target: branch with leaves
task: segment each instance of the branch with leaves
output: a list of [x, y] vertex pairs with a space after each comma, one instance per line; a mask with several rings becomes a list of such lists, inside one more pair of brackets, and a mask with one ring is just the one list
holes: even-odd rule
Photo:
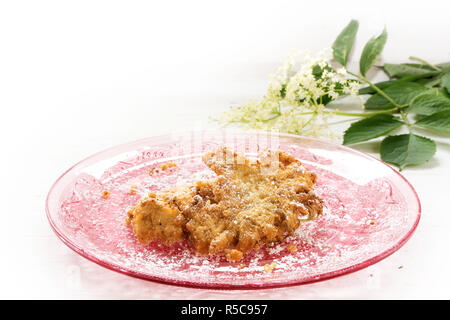
[[[253, 101], [224, 113], [219, 121], [225, 124], [239, 124], [247, 128], [273, 130], [304, 135], [325, 136], [329, 116], [338, 115], [363, 118], [353, 122], [344, 134], [343, 141], [344, 145], [352, 145], [385, 136], [380, 145], [380, 156], [383, 161], [396, 165], [401, 171], [404, 167], [423, 164], [433, 156], [436, 150], [436, 144], [432, 139], [419, 135], [415, 132], [417, 128], [450, 134], [450, 62], [435, 65], [416, 57], [410, 57], [411, 62], [399, 64], [386, 63], [376, 67], [385, 72], [390, 80], [374, 83], [368, 79], [367, 74], [379, 58], [387, 41], [387, 32], [385, 28], [378, 37], [371, 38], [364, 47], [359, 62], [359, 74], [346, 69], [357, 34], [359, 23], [353, 19], [337, 37], [332, 46], [332, 56], [343, 68], [332, 68], [331, 62], [322, 55], [305, 59], [298, 70], [294, 72], [294, 63], [290, 61], [284, 63], [272, 77], [266, 95], [260, 101]], [[370, 95], [365, 104], [365, 112], [353, 113], [330, 109], [328, 104], [344, 96], [359, 96]], [[408, 134], [390, 135], [393, 131], [406, 126]]]
[[[401, 127], [406, 126], [408, 130], [407, 134], [389, 136], [383, 139], [380, 146], [380, 154], [382, 160], [398, 166], [400, 170], [407, 166], [422, 164], [430, 159], [436, 151], [436, 145], [433, 140], [413, 133], [417, 127], [450, 133], [450, 63], [433, 65], [421, 59], [414, 57], [409, 58], [419, 63], [390, 64], [386, 63], [380, 68], [389, 76], [390, 80], [373, 84], [367, 79], [366, 74], [373, 66], [381, 54], [387, 39], [387, 33], [384, 29], [380, 36], [370, 39], [364, 47], [360, 60], [360, 74], [348, 73], [369, 86], [359, 90], [359, 94], [370, 94], [371, 96], [365, 103], [365, 110], [376, 111], [385, 110], [386, 114], [375, 115], [353, 123], [344, 133], [344, 145], [353, 144], [384, 136]], [[342, 66], [346, 67], [349, 55], [356, 37], [359, 22], [352, 20], [337, 38], [333, 45], [333, 56]]]

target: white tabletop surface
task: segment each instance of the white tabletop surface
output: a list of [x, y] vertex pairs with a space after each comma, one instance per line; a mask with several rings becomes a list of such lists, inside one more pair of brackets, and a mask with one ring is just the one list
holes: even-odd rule
[[[448, 1], [376, 1], [376, 8], [357, 1], [254, 1], [187, 1], [183, 2], [93, 1], [10, 1], [0, 3], [0, 131], [1, 135], [0, 180], [1, 209], [0, 240], [0, 298], [172, 299], [217, 298], [231, 299], [404, 298], [450, 298], [450, 258], [448, 247], [450, 243], [450, 138], [436, 135], [438, 151], [432, 160], [423, 166], [404, 170], [403, 174], [414, 186], [420, 197], [423, 209], [421, 221], [414, 235], [399, 251], [373, 266], [339, 278], [307, 285], [257, 291], [226, 291], [183, 288], [140, 280], [108, 270], [84, 259], [65, 246], [52, 231], [45, 216], [45, 197], [55, 179], [73, 164], [95, 152], [125, 142], [194, 126], [210, 127], [209, 115], [263, 94], [270, 74], [291, 49], [309, 49], [313, 51], [330, 46], [338, 32], [353, 18], [361, 20], [354, 61], [367, 39], [387, 26], [389, 37], [383, 56], [384, 61], [402, 62], [412, 54], [434, 62], [450, 61], [450, 29]], [[365, 145], [362, 149], [376, 156], [377, 142]]]

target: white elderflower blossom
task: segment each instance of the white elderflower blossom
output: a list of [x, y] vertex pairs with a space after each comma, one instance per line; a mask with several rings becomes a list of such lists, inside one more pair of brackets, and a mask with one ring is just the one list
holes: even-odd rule
[[[271, 75], [266, 95], [259, 101], [250, 100], [241, 107], [233, 108], [223, 114], [219, 121], [225, 124], [237, 123], [246, 128], [252, 129], [277, 130], [284, 132], [312, 136], [333, 136], [328, 127], [328, 118], [334, 112], [325, 109], [326, 104], [337, 99], [342, 95], [357, 96], [359, 87], [359, 82], [347, 79], [348, 74], [345, 68], [333, 69], [330, 63], [331, 50], [323, 50], [315, 56], [311, 56], [308, 52], [293, 54]], [[299, 61], [299, 69], [295, 71], [296, 60]]]

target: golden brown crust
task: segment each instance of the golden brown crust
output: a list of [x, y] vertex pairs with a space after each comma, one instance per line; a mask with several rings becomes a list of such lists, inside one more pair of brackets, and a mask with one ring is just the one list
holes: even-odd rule
[[128, 220], [141, 243], [147, 243], [154, 240], [159, 240], [168, 244], [188, 238], [199, 254], [225, 254], [230, 261], [239, 261], [244, 254], [266, 243], [279, 242], [283, 240], [300, 226], [299, 215], [311, 219], [322, 213], [322, 200], [314, 194], [313, 187], [316, 181], [316, 175], [304, 169], [300, 162], [288, 154], [278, 151], [265, 151], [259, 155], [259, 160], [254, 161], [223, 147], [202, 156], [204, 163], [217, 174], [217, 178], [205, 181], [198, 181], [194, 185], [177, 187], [143, 198], [128, 213]]

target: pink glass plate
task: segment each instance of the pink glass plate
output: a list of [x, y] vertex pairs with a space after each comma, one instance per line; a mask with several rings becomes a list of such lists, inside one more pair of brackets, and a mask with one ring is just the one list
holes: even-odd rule
[[[53, 185], [47, 197], [46, 210], [51, 225], [62, 241], [82, 256], [105, 267], [135, 277], [172, 284], [197, 287], [250, 289], [301, 284], [327, 279], [352, 272], [376, 263], [399, 249], [412, 234], [420, 219], [420, 202], [412, 186], [395, 170], [374, 158], [350, 148], [322, 140], [292, 135], [258, 132], [221, 130], [179, 133], [145, 139], [108, 149], [83, 160], [64, 173]], [[213, 150], [220, 145], [226, 145], [251, 157], [256, 157], [258, 152], [267, 148], [284, 150], [302, 161], [306, 168], [318, 174], [316, 193], [323, 198], [326, 206], [324, 214], [316, 220], [302, 223], [297, 232], [280, 244], [267, 245], [247, 255], [238, 263], [231, 263], [221, 256], [197, 256], [188, 243], [178, 243], [170, 247], [157, 242], [144, 246], [139, 243], [129, 227], [125, 225], [126, 212], [146, 192], [160, 190], [172, 185], [186, 183], [215, 176], [201, 161], [201, 154]], [[172, 162], [178, 165], [162, 171], [160, 164]], [[102, 197], [103, 191], [109, 191], [110, 197]]]

